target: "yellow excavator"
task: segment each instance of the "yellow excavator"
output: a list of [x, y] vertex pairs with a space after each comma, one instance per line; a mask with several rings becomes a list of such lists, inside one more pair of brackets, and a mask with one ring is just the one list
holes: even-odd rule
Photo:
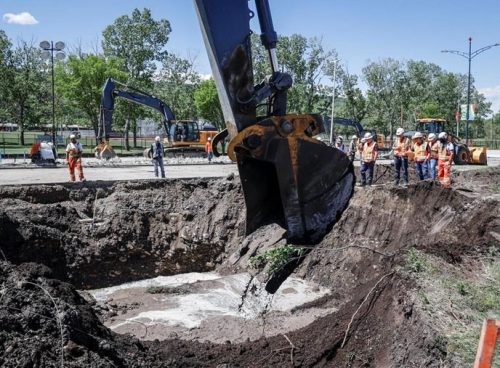
[[[324, 130], [323, 120], [319, 114], [287, 114], [287, 93], [293, 82], [290, 75], [281, 70], [276, 51], [278, 38], [273, 26], [268, 0], [255, 0], [256, 13], [249, 9], [249, 0], [194, 0], [195, 5], [227, 128], [214, 139], [215, 144], [227, 134], [230, 138], [228, 156], [237, 163], [246, 205], [247, 220], [246, 224], [247, 234], [264, 225], [273, 222], [282, 225], [287, 231], [287, 237], [290, 242], [312, 244], [317, 243], [335, 223], [346, 208], [354, 190], [355, 179], [353, 166], [345, 153], [314, 138]], [[261, 32], [261, 41], [268, 53], [272, 74], [259, 84], [255, 84], [252, 61], [250, 20], [257, 14]], [[273, 293], [300, 262], [294, 261], [272, 276], [266, 285], [266, 291]], [[257, 117], [257, 106], [266, 106], [266, 115]]]
[[119, 82], [108, 77], [105, 83], [102, 95], [98, 131], [98, 144], [95, 149], [95, 154], [97, 158], [104, 159], [109, 159], [117, 156], [112, 147], [110, 138], [115, 100], [118, 97], [128, 101], [155, 109], [161, 114], [166, 135], [165, 150], [165, 155], [170, 156], [182, 155], [185, 156], [200, 156], [204, 153], [205, 145], [209, 138], [215, 137], [218, 133], [216, 127], [208, 123], [200, 125], [197, 121], [176, 120], [174, 115], [169, 106], [160, 99], [150, 94]]

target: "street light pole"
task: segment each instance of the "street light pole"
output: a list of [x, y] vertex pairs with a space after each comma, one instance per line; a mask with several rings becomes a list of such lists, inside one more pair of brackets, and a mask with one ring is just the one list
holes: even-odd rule
[[337, 64], [340, 59], [336, 59], [333, 61], [334, 65], [333, 84], [332, 102], [331, 117], [330, 134], [330, 138], [329, 140], [331, 146], [333, 143], [334, 118], [335, 100], [336, 77]]
[[467, 101], [466, 122], [466, 143], [468, 146], [469, 119], [470, 119], [470, 97], [471, 91], [470, 87], [471, 83], [471, 47], [472, 39], [473, 38], [469, 37], [469, 43], [468, 64], [468, 78], [467, 97]]
[[500, 43], [489, 45], [476, 50], [472, 52], [472, 39], [470, 36], [468, 40], [469, 42], [469, 49], [467, 53], [461, 51], [453, 50], [443, 50], [440, 52], [447, 53], [451, 53], [466, 58], [468, 61], [468, 80], [467, 93], [466, 130], [465, 135], [466, 145], [469, 141], [469, 123], [470, 117], [471, 83], [471, 63], [472, 59], [485, 51], [489, 49], [500, 45]]
[[56, 129], [55, 118], [55, 88], [54, 65], [54, 52], [56, 52], [56, 59], [60, 60], [64, 59], [65, 53], [61, 51], [64, 49], [65, 45], [64, 43], [60, 41], [55, 43], [55, 46], [53, 41], [42, 41], [39, 46], [45, 51], [42, 55], [45, 59], [50, 58], [51, 62], [52, 101], [52, 140], [55, 151], [57, 153]]

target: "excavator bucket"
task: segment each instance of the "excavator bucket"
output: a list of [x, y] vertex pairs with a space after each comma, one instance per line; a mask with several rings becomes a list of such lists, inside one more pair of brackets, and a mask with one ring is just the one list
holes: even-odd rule
[[[317, 242], [335, 222], [346, 207], [353, 192], [355, 180], [352, 163], [344, 153], [313, 138], [324, 130], [322, 120], [318, 115], [286, 115], [286, 91], [292, 84], [291, 77], [279, 71], [275, 48], [277, 36], [273, 29], [268, 0], [256, 0], [256, 6], [262, 32], [261, 40], [269, 52], [272, 69], [271, 79], [255, 86], [253, 79], [250, 20], [256, 14], [248, 9], [248, 0], [195, 0], [195, 4], [229, 136], [231, 140], [228, 149], [229, 158], [237, 162], [247, 209], [247, 234], [265, 224], [275, 222], [286, 228], [288, 239], [296, 243]], [[268, 104], [268, 115], [263, 117], [256, 116], [257, 105], [267, 98]]]

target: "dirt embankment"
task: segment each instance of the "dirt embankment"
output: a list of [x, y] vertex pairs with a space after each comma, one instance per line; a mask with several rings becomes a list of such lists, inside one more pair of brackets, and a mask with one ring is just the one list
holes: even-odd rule
[[165, 182], [149, 181], [122, 183], [88, 183], [80, 186], [64, 185], [48, 185], [0, 188], [0, 232], [2, 239], [2, 250], [11, 262], [37, 262], [49, 266], [57, 278], [70, 281], [78, 288], [104, 287], [132, 280], [177, 273], [212, 270], [225, 254], [226, 245], [239, 241], [244, 235], [244, 211], [240, 186], [235, 178], [216, 180], [177, 180]]
[[[5, 255], [13, 263], [35, 261], [49, 265], [55, 270], [52, 276], [45, 267], [32, 264], [17, 266], [3, 262], [0, 274], [0, 321], [3, 328], [0, 335], [0, 364], [7, 366], [60, 366], [58, 316], [62, 322], [67, 366], [224, 367], [270, 366], [389, 367], [462, 367], [465, 363], [459, 352], [452, 351], [452, 323], [476, 330], [476, 320], [451, 308], [448, 300], [433, 316], [433, 296], [424, 284], [430, 279], [441, 277], [440, 269], [462, 273], [472, 286], [455, 286], [447, 290], [441, 284], [432, 286], [448, 293], [449, 300], [472, 299], [474, 283], [486, 261], [500, 258], [494, 250], [500, 248], [500, 196], [495, 189], [500, 176], [498, 171], [485, 171], [480, 175], [466, 174], [457, 178], [458, 190], [441, 188], [425, 182], [402, 188], [387, 186], [358, 189], [342, 218], [296, 269], [295, 275], [318, 283], [331, 290], [329, 295], [299, 308], [331, 308], [331, 312], [303, 328], [280, 335], [237, 344], [222, 344], [174, 339], [162, 341], [140, 342], [130, 337], [117, 335], [104, 328], [94, 312], [69, 284], [54, 279], [68, 280], [80, 287], [99, 287], [157, 275], [217, 268], [227, 274], [248, 269], [249, 253], [258, 254], [274, 245], [284, 245], [278, 226], [269, 236], [243, 238], [244, 213], [243, 200], [237, 180], [201, 180], [92, 185], [76, 190], [66, 186], [5, 188], [0, 193], [0, 237]], [[480, 314], [500, 310], [500, 305], [487, 293]], [[46, 292], [28, 282], [41, 285], [54, 297], [60, 312], [56, 313]], [[438, 324], [446, 313], [454, 316], [446, 327]], [[473, 190], [481, 183], [491, 183], [478, 191]]]

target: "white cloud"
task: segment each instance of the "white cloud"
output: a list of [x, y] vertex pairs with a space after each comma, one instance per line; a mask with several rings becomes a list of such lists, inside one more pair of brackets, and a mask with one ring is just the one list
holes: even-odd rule
[[39, 23], [37, 19], [32, 15], [28, 12], [22, 12], [17, 14], [11, 13], [5, 13], [3, 16], [3, 20], [8, 23], [10, 24], [27, 25], [34, 25]]
[[488, 101], [492, 102], [492, 109], [496, 114], [496, 112], [500, 112], [500, 85], [495, 86], [478, 89], [480, 93], [484, 94], [484, 95]]

